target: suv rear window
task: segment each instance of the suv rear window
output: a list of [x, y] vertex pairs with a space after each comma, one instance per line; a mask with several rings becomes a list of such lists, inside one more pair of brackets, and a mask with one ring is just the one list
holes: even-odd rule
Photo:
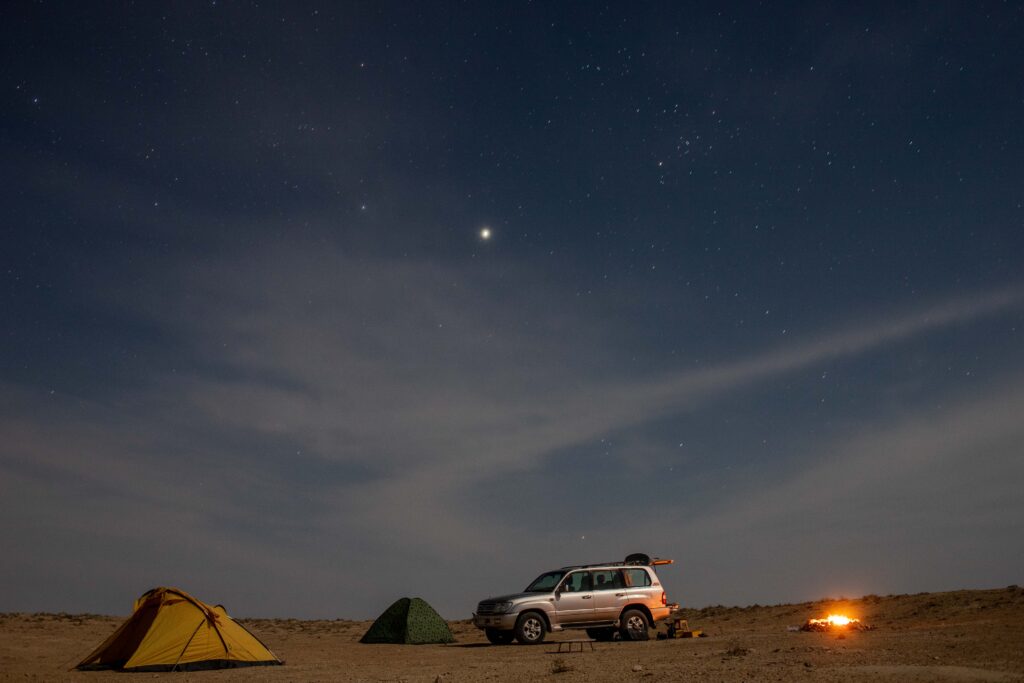
[[627, 586], [634, 587], [643, 587], [653, 585], [650, 576], [646, 570], [642, 569], [625, 569], [624, 572], [626, 578]]

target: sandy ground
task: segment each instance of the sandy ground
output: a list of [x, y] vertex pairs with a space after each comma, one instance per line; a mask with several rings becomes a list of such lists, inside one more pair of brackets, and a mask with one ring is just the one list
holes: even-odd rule
[[[191, 673], [152, 673], [76, 672], [67, 670], [111, 633], [124, 618], [92, 615], [0, 614], [0, 681], [66, 681], [89, 682], [167, 679], [213, 683], [221, 681], [428, 681], [630, 681], [649, 682], [685, 680], [753, 681], [1024, 681], [1024, 588], [1010, 587], [1004, 589], [877, 597], [776, 606], [712, 607], [684, 611], [692, 628], [701, 627], [710, 637], [698, 639], [654, 640], [639, 642], [595, 643], [594, 652], [555, 654], [555, 641], [581, 637], [579, 630], [556, 635], [540, 646], [492, 646], [467, 622], [452, 622], [457, 644], [418, 646], [362, 645], [357, 642], [371, 623], [350, 621], [244, 620], [287, 665], [283, 666]], [[831, 611], [842, 611], [875, 626], [875, 630], [843, 635], [787, 631], [791, 627]]]

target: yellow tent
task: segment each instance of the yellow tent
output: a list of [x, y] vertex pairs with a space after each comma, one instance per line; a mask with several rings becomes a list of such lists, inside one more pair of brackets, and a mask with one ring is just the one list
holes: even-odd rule
[[160, 587], [149, 591], [136, 600], [133, 615], [75, 668], [82, 670], [114, 669], [128, 671], [151, 671], [198, 670], [283, 664], [266, 646], [242, 626], [230, 618], [222, 606], [210, 606], [177, 589]]

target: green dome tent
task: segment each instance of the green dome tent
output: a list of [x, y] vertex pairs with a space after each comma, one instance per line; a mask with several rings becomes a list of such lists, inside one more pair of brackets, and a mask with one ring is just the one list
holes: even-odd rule
[[405, 597], [398, 600], [380, 615], [361, 639], [361, 643], [421, 644], [450, 643], [455, 641], [447, 622], [425, 601], [420, 598], [409, 598]]

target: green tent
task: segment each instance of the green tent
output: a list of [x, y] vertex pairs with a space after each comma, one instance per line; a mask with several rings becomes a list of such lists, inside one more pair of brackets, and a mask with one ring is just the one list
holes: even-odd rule
[[399, 599], [380, 615], [359, 642], [366, 643], [417, 644], [440, 643], [451, 643], [455, 640], [447, 622], [425, 601], [420, 598], [406, 598]]

